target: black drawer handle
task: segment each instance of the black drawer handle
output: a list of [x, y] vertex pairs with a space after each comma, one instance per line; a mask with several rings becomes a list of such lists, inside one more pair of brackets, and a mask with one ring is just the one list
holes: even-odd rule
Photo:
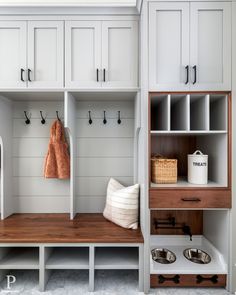
[[32, 70], [28, 69], [28, 81], [31, 82], [32, 82], [30, 75], [31, 71]]
[[199, 284], [200, 284], [204, 281], [210, 281], [214, 284], [217, 284], [218, 282], [218, 276], [216, 275], [211, 276], [213, 277], [202, 277], [201, 275], [197, 275], [196, 278], [196, 283]]
[[99, 82], [99, 68], [98, 70], [97, 68], [96, 73], [97, 82]]
[[189, 68], [188, 64], [185, 68], [186, 72], [186, 80], [185, 84], [188, 84], [189, 82]]
[[25, 82], [23, 75], [25, 71], [22, 67], [21, 70], [21, 81], [24, 82]]
[[106, 69], [104, 67], [103, 72], [103, 81], [106, 82]]
[[176, 284], [179, 284], [180, 282], [180, 276], [178, 275], [176, 275], [172, 277], [164, 277], [163, 275], [159, 275], [158, 277], [159, 281], [159, 284], [162, 284], [166, 281], [172, 281]]
[[195, 65], [193, 66], [194, 74], [194, 79], [193, 83], [194, 85], [197, 81], [197, 66]]
[[182, 201], [187, 202], [201, 202], [201, 199], [193, 197], [191, 198], [181, 198]]

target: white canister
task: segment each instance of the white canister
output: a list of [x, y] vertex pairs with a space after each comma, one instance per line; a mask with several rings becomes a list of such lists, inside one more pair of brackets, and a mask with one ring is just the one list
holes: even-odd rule
[[207, 184], [208, 182], [208, 155], [204, 155], [200, 150], [198, 150], [194, 152], [196, 153], [190, 154], [188, 156], [188, 182], [194, 184]]

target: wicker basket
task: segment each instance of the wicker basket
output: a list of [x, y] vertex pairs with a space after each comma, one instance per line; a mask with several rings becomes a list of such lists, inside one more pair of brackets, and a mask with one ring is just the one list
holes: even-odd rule
[[153, 183], [162, 184], [167, 184], [176, 183], [177, 181], [177, 159], [168, 159], [164, 158], [161, 156], [153, 156], [151, 159], [151, 180]]

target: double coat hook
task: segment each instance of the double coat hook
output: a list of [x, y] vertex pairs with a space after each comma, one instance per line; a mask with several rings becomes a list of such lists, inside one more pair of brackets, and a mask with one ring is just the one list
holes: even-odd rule
[[106, 115], [106, 111], [104, 111], [104, 115], [103, 124], [106, 124], [107, 122]]
[[117, 123], [120, 124], [121, 124], [120, 111], [118, 111], [118, 118]]
[[26, 120], [25, 119], [25, 124], [29, 125], [30, 124], [30, 120], [28, 116], [26, 111], [24, 111], [25, 116]]
[[42, 114], [42, 111], [40, 111], [41, 118], [41, 122], [43, 125], [47, 122], [46, 121]]
[[57, 110], [56, 112], [57, 120], [60, 121], [61, 121], [59, 116], [59, 112]]
[[89, 117], [89, 124], [91, 125], [93, 121], [92, 122], [91, 115], [91, 111], [88, 111]]

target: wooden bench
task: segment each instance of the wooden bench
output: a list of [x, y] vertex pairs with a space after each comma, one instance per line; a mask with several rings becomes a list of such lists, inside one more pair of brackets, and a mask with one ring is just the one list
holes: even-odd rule
[[95, 270], [122, 269], [135, 269], [139, 271], [139, 290], [143, 292], [143, 237], [140, 229], [136, 230], [124, 229], [108, 221], [100, 214], [79, 214], [71, 221], [68, 214], [14, 214], [4, 220], [0, 221], [0, 275], [3, 278], [9, 269], [35, 269], [39, 270], [39, 287], [41, 291], [44, 291], [52, 269], [85, 269], [89, 270], [89, 290], [94, 292], [94, 276]]

